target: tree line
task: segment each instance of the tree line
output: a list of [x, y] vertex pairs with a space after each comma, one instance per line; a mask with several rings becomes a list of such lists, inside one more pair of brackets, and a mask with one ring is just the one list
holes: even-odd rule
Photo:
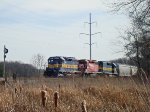
[[115, 12], [119, 12], [119, 11], [127, 13], [131, 21], [131, 27], [125, 31], [125, 35], [121, 35], [123, 46], [124, 44], [124, 51], [127, 57], [136, 64], [140, 72], [141, 69], [145, 71], [147, 75], [150, 75], [150, 0], [120, 0], [114, 3], [113, 4], [113, 9]]
[[136, 63], [134, 61], [124, 57], [125, 58], [120, 58], [112, 60], [109, 61], [115, 63], [125, 64], [129, 65], [136, 66]]
[[[16, 74], [17, 77], [31, 77], [39, 75], [38, 74], [38, 69], [32, 65], [30, 64], [26, 64], [16, 61], [14, 62], [6, 62], [6, 74], [9, 76], [13, 76], [11, 75]], [[0, 62], [0, 75], [2, 78], [3, 74], [3, 62]]]
[[[27, 64], [17, 61], [13, 61], [7, 62], [5, 63], [6, 67], [6, 73], [8, 76], [12, 76], [15, 75], [19, 77], [34, 77], [39, 76], [43, 74], [44, 70], [46, 67], [47, 66], [45, 60], [44, 56], [38, 53], [39, 54], [36, 54], [32, 57], [31, 62], [33, 64]], [[0, 62], [0, 77], [4, 76], [3, 75], [3, 62]]]

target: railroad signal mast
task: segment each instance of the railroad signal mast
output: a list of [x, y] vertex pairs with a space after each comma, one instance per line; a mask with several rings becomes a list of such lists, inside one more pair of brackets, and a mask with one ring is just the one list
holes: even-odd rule
[[5, 61], [6, 55], [8, 52], [8, 50], [5, 46], [4, 44], [4, 60], [3, 73], [3, 77], [5, 77], [5, 82], [7, 82], [7, 74], [5, 72]]
[[97, 32], [93, 34], [92, 33], [92, 24], [96, 23], [97, 22], [92, 22], [91, 17], [91, 12], [89, 15], [89, 22], [84, 22], [88, 24], [89, 24], [89, 33], [88, 34], [84, 33], [80, 33], [80, 34], [89, 35], [89, 43], [86, 43], [89, 45], [90, 51], [90, 60], [92, 60], [92, 45], [95, 43], [92, 43], [92, 35], [94, 35], [102, 32]]

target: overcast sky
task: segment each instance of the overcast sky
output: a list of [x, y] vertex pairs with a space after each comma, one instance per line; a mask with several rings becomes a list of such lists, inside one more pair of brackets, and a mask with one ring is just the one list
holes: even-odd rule
[[92, 43], [96, 43], [92, 47], [92, 59], [99, 60], [109, 60], [118, 58], [123, 57], [123, 53], [115, 53], [122, 48], [119, 46], [115, 46], [114, 42], [117, 42], [119, 34], [118, 29], [122, 30], [126, 28], [129, 24], [128, 18], [124, 15], [118, 15], [110, 13], [106, 6], [113, 0], [108, 0], [106, 3], [106, 0], [0, 0], [0, 57], [0, 61], [3, 61], [3, 48], [4, 44], [9, 50], [9, 52], [6, 59], [9, 61], [20, 61], [26, 63], [30, 63], [32, 56], [39, 53], [45, 57], [46, 59], [51, 56], [71, 56], [75, 57], [79, 59], [84, 58], [89, 58], [89, 45], [85, 44], [89, 42], [89, 36], [79, 35], [81, 33], [89, 33], [89, 28], [88, 24], [83, 23], [89, 21], [89, 13], [92, 12], [92, 21], [96, 21], [98, 23], [97, 25], [93, 24], [92, 27], [92, 33], [101, 32], [101, 34], [96, 35], [92, 37]]

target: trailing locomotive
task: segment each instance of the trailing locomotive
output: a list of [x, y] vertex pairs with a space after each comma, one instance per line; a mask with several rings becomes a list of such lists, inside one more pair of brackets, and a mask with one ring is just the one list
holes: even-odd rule
[[96, 73], [94, 74], [98, 73], [99, 68], [98, 63], [94, 60], [88, 60], [82, 59], [84, 60], [78, 60], [79, 64], [78, 65], [78, 69], [83, 77], [85, 74], [86, 76], [91, 74]]
[[109, 75], [117, 75], [115, 76], [119, 75], [117, 69], [117, 65], [114, 63], [109, 62], [105, 61], [98, 61], [99, 68], [99, 72], [100, 74]]
[[47, 67], [45, 72], [44, 73], [45, 76], [55, 77], [62, 76], [70, 75], [75, 74], [78, 76], [82, 76], [99, 75], [106, 75], [123, 76], [130, 76], [135, 75], [137, 71], [137, 67], [128, 65], [121, 64], [115, 63], [104, 61], [98, 61], [98, 62], [95, 60], [85, 60], [87, 59], [78, 60], [73, 57], [56, 56], [54, 57], [50, 57], [48, 60], [48, 67]]

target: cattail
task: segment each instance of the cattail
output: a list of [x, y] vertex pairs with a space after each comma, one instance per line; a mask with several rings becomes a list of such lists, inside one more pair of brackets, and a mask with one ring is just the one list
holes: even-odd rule
[[58, 86], [59, 88], [59, 92], [60, 94], [61, 87], [60, 83]]
[[84, 99], [83, 102], [81, 104], [82, 112], [87, 112], [86, 105], [86, 101]]
[[77, 88], [75, 83], [74, 87]]
[[20, 86], [19, 85], [20, 93], [22, 92], [22, 87]]
[[107, 89], [110, 87], [108, 83], [106, 86]]
[[61, 87], [59, 83], [59, 91]]
[[17, 93], [17, 88], [15, 88], [15, 93]]
[[43, 107], [47, 106], [46, 105], [46, 99], [47, 101], [46, 93], [48, 93], [44, 90], [41, 91], [42, 103]]
[[16, 79], [17, 77], [15, 73], [14, 72], [12, 77], [15, 84], [17, 81]]
[[58, 101], [59, 95], [57, 91], [54, 93], [54, 99], [55, 109], [58, 105]]
[[5, 86], [5, 80], [0, 80], [0, 85]]

